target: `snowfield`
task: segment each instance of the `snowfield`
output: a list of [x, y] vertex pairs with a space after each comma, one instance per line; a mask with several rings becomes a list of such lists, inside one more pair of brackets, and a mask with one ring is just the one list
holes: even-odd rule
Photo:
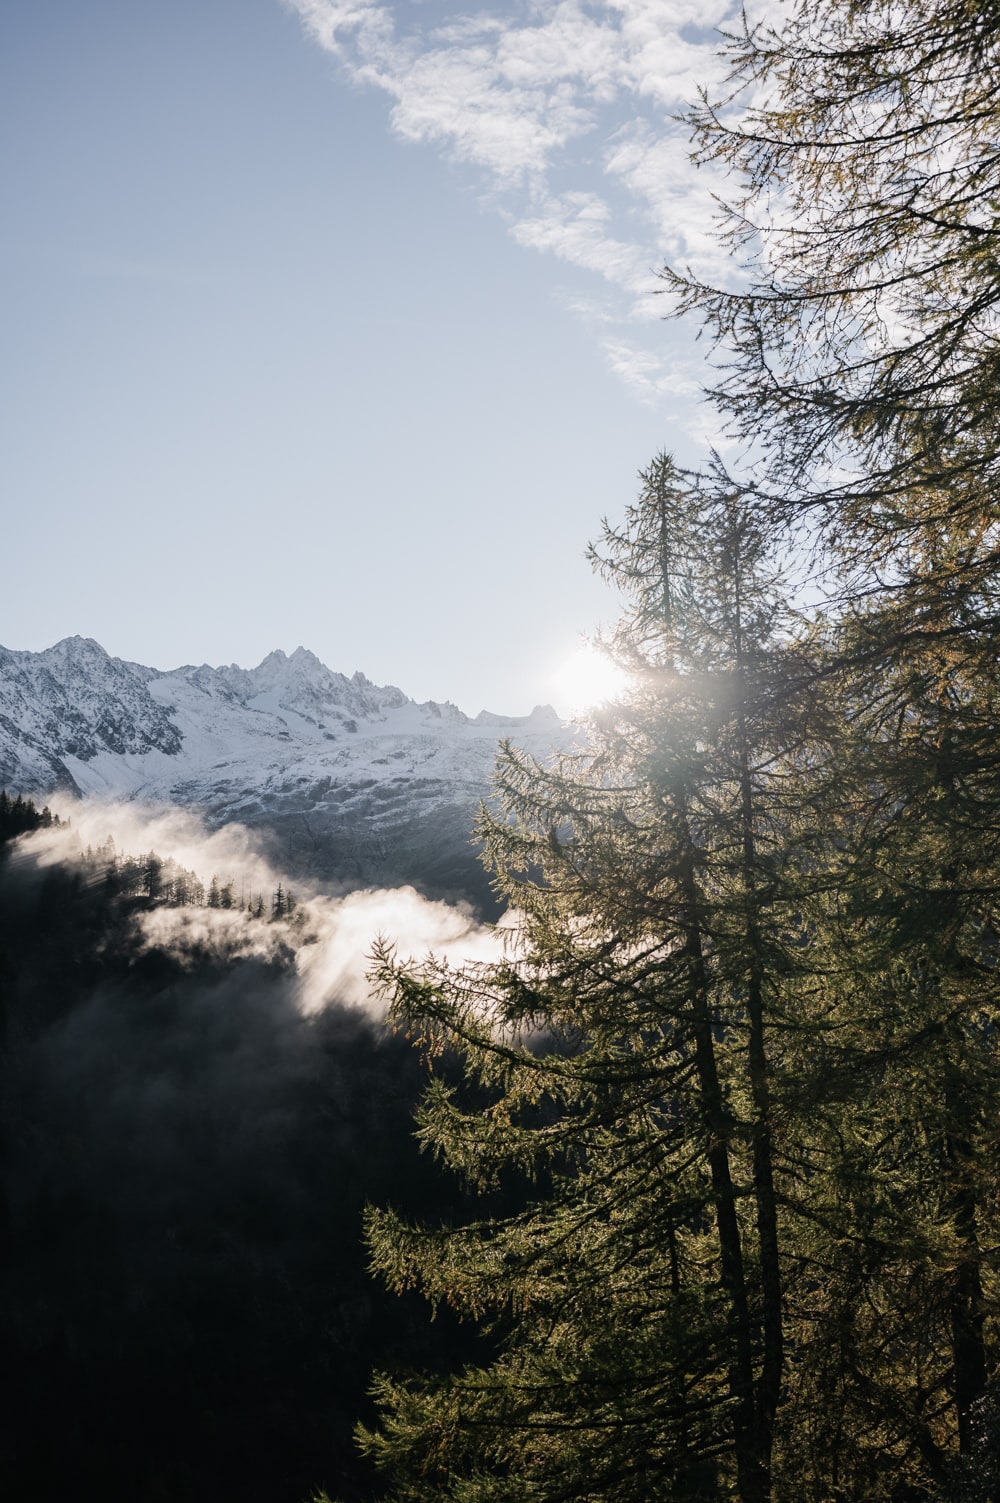
[[472, 719], [451, 703], [416, 703], [394, 686], [376, 686], [360, 673], [347, 677], [330, 669], [306, 649], [272, 652], [256, 668], [188, 666], [164, 672], [111, 657], [93, 640], [73, 636], [38, 654], [0, 649], [0, 787], [35, 796], [61, 790], [86, 796], [197, 806], [213, 825], [235, 820], [267, 831], [287, 865], [353, 885], [370, 881], [417, 880], [435, 890], [452, 891], [468, 885], [468, 833], [477, 803], [487, 796], [499, 740], [509, 739], [540, 759], [576, 743], [578, 734], [545, 705], [523, 718], [484, 713]]

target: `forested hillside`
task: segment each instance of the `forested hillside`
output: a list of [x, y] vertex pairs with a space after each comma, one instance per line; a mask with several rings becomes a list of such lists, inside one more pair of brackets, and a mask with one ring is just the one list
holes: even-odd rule
[[[7, 1385], [0, 1421], [0, 1493], [9, 1500], [300, 1502], [324, 1485], [346, 1498], [367, 1496], [372, 1480], [352, 1441], [352, 1427], [365, 1411], [372, 1364], [447, 1364], [462, 1348], [448, 1319], [431, 1328], [424, 1310], [379, 1290], [369, 1279], [361, 1236], [362, 1210], [372, 1197], [420, 1213], [447, 1214], [455, 1198], [415, 1151], [410, 1120], [422, 1075], [411, 1049], [359, 1009], [335, 1004], [303, 1017], [295, 984], [295, 954], [302, 941], [294, 900], [281, 888], [240, 896], [150, 852], [116, 852], [111, 841], [40, 866], [13, 837], [52, 825], [29, 801], [0, 796], [0, 982], [3, 1016], [0, 1086], [3, 1182], [0, 1314]], [[141, 925], [168, 914], [206, 923], [201, 942], [189, 925], [183, 951]], [[267, 933], [259, 958], [220, 938], [223, 920]]]

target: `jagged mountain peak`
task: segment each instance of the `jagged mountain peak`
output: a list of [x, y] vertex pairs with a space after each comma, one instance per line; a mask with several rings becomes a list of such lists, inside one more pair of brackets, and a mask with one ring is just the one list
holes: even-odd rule
[[[348, 676], [332, 670], [301, 644], [290, 655], [276, 647], [256, 667], [189, 665], [164, 673], [110, 656], [94, 638], [71, 636], [38, 653], [0, 649], [0, 781], [29, 792], [73, 781], [80, 787], [176, 794], [176, 785], [196, 786], [204, 768], [259, 788], [297, 760], [309, 764], [308, 775], [326, 771], [330, 760], [360, 764], [362, 740], [372, 747], [372, 763], [399, 773], [426, 754], [413, 752], [417, 740], [429, 740], [435, 761], [447, 747], [453, 761], [462, 745], [475, 743], [477, 766], [488, 755], [498, 733], [546, 734], [561, 725], [552, 707], [537, 707], [528, 717], [505, 717], [484, 712], [473, 721], [449, 701], [417, 704], [394, 685], [377, 685], [359, 669]], [[375, 755], [374, 740], [394, 740], [392, 755]]]
[[122, 661], [114, 658], [93, 638], [74, 635], [62, 639], [36, 655], [21, 653], [13, 654], [24, 662], [34, 656], [48, 665], [64, 665], [68, 668], [91, 673], [95, 671], [106, 671], [120, 664], [122, 668], [128, 667]]
[[561, 718], [551, 704], [535, 705], [529, 715], [517, 717], [505, 716], [484, 710], [474, 718], [477, 725], [500, 728], [511, 728], [522, 727], [540, 731], [550, 728], [559, 728], [563, 723]]
[[300, 665], [307, 669], [315, 671], [330, 671], [314, 653], [300, 644], [294, 650], [288, 659], [290, 663]]
[[134, 677], [144, 681], [157, 675], [158, 670], [113, 656], [95, 639], [76, 634], [61, 639], [51, 646], [37, 653], [12, 651], [7, 649], [0, 649], [24, 666], [36, 662], [47, 666], [62, 665], [85, 675], [118, 674]]
[[102, 645], [92, 638], [75, 634], [61, 639], [46, 651], [46, 655], [56, 655], [67, 657], [84, 655], [105, 658], [110, 657]]
[[95, 639], [71, 635], [39, 653], [0, 649], [0, 781], [30, 791], [75, 783], [67, 758], [86, 764], [102, 752], [119, 757], [157, 752], [173, 757], [181, 750], [182, 735], [163, 706], [155, 701], [147, 685], [158, 675], [152, 670], [111, 657]]
[[537, 707], [525, 718], [483, 714], [473, 720], [448, 701], [416, 703], [393, 685], [377, 686], [363, 672], [337, 673], [304, 647], [269, 652], [256, 667], [188, 665], [165, 673], [110, 657], [93, 639], [72, 636], [41, 653], [0, 651], [0, 786], [28, 794], [46, 794], [59, 787], [86, 793], [199, 806], [213, 825], [235, 820], [272, 832], [283, 857], [329, 879], [365, 884], [428, 879], [433, 866], [439, 886], [467, 890], [475, 860], [468, 842], [475, 806], [488, 792], [500, 737], [509, 737], [540, 757], [574, 739], [549, 706]]
[[394, 685], [378, 686], [358, 671], [350, 678], [331, 669], [307, 648], [299, 647], [289, 656], [280, 648], [268, 653], [256, 667], [244, 669], [235, 664], [208, 671], [222, 681], [227, 690], [252, 708], [278, 712], [285, 710], [298, 713], [319, 724], [329, 719], [376, 718], [412, 702]]

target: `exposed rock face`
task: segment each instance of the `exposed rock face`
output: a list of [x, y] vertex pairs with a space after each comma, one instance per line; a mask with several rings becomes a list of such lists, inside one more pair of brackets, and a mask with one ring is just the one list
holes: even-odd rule
[[56, 790], [198, 806], [215, 826], [234, 819], [259, 829], [286, 870], [355, 887], [411, 882], [434, 895], [467, 895], [490, 907], [490, 890], [469, 842], [474, 809], [487, 794], [499, 739], [508, 738], [543, 759], [555, 745], [570, 745], [573, 734], [547, 706], [526, 717], [510, 718], [484, 713], [472, 720], [450, 703], [414, 703], [397, 688], [375, 686], [360, 672], [349, 678], [329, 669], [307, 650], [270, 653], [257, 668], [188, 666], [165, 673], [110, 657], [96, 642], [74, 636], [39, 654], [0, 649], [0, 786], [36, 796]]
[[74, 636], [41, 653], [0, 651], [0, 782], [24, 791], [43, 791], [56, 786], [72, 787], [75, 781], [62, 758], [69, 756], [86, 763], [102, 752], [122, 756], [158, 750], [170, 756], [181, 752], [181, 734], [147, 688], [153, 671], [112, 658], [93, 640]]

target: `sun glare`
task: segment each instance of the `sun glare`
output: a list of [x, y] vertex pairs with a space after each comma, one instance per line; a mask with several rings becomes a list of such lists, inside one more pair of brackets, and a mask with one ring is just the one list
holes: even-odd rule
[[565, 716], [573, 716], [619, 696], [624, 692], [628, 679], [624, 671], [590, 645], [582, 644], [553, 674], [553, 691], [557, 709]]

